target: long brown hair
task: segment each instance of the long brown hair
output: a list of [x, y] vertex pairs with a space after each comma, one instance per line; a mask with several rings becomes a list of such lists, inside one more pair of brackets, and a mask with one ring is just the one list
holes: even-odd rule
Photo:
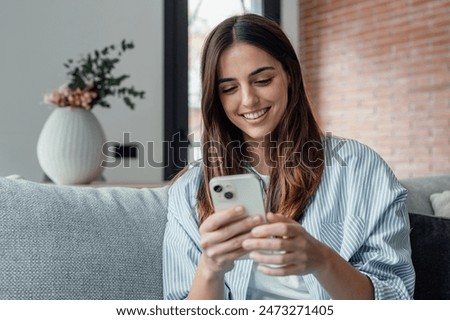
[[201, 223], [214, 212], [208, 185], [211, 177], [242, 173], [246, 171], [242, 164], [247, 155], [242, 133], [227, 117], [220, 100], [217, 82], [217, 68], [222, 52], [235, 42], [244, 42], [264, 50], [281, 63], [290, 80], [288, 92], [288, 104], [285, 112], [275, 130], [268, 135], [267, 140], [270, 145], [266, 150], [266, 161], [270, 161], [270, 182], [267, 192], [267, 197], [271, 212], [277, 212], [294, 219], [299, 218], [319, 185], [322, 176], [324, 164], [324, 154], [321, 142], [322, 134], [314, 117], [305, 90], [299, 62], [295, 52], [287, 37], [276, 23], [267, 18], [252, 14], [229, 17], [214, 28], [207, 38], [204, 44], [201, 63], [202, 93], [201, 103], [203, 122], [202, 142], [203, 160], [203, 182], [198, 191], [197, 198]]

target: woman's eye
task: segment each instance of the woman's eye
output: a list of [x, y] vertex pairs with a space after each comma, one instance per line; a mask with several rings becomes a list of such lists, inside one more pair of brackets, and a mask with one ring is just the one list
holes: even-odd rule
[[233, 86], [234, 87], [227, 87], [222, 89], [222, 93], [230, 93], [232, 92], [237, 88]]
[[269, 84], [272, 80], [272, 78], [268, 78], [268, 79], [259, 80], [255, 82], [256, 84], [261, 85], [265, 85]]

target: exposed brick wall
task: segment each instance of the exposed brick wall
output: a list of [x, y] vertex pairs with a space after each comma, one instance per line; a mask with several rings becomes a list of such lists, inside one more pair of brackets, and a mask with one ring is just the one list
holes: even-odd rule
[[375, 149], [387, 162], [399, 178], [450, 173], [450, 0], [418, 1], [408, 0], [299, 0], [299, 53], [311, 99], [323, 129], [336, 135], [357, 139]]

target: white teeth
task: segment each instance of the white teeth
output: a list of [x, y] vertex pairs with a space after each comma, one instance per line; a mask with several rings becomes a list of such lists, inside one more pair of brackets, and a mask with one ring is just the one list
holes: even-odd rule
[[242, 114], [242, 116], [246, 118], [251, 120], [256, 119], [260, 117], [266, 113], [269, 109], [270, 108], [266, 108], [259, 111], [251, 113]]

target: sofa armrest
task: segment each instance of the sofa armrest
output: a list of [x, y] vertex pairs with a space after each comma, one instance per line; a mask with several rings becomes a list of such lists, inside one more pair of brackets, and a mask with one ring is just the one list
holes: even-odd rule
[[447, 190], [450, 190], [450, 175], [440, 175], [442, 176], [419, 177], [415, 178], [411, 178], [400, 180], [401, 184], [408, 190], [408, 197], [406, 203], [408, 210], [408, 212], [425, 214], [429, 214], [433, 215], [434, 213], [430, 200], [430, 195], [436, 193], [440, 193]]

